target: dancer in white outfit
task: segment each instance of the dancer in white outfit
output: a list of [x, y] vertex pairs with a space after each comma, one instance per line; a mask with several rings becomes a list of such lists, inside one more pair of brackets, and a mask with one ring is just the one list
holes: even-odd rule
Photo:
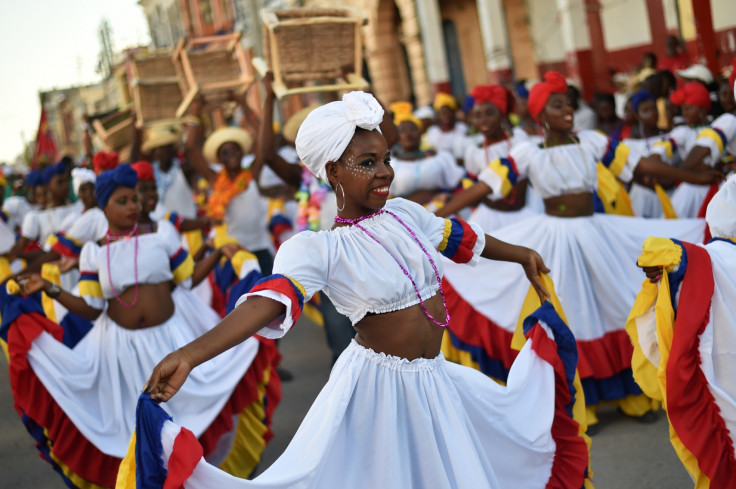
[[[549, 333], [559, 340], [571, 339], [549, 305], [540, 309], [542, 319], [529, 320], [531, 340], [524, 348], [506, 387], [499, 386], [474, 370], [445, 362], [439, 350], [444, 325], [448, 320], [439, 283], [442, 273], [440, 252], [460, 262], [478, 263], [481, 256], [520, 263], [540, 295], [545, 296], [537, 274], [546, 269], [536, 252], [497, 241], [460, 220], [447, 220], [435, 217], [420, 206], [403, 199], [386, 200], [392, 177], [388, 148], [378, 128], [384, 112], [373, 96], [357, 91], [313, 111], [301, 126], [296, 143], [300, 157], [312, 172], [335, 187], [340, 212], [332, 231], [300, 233], [283, 244], [277, 254], [274, 274], [240, 299], [240, 305], [214, 330], [167, 357], [152, 371], [150, 397], [168, 402], [199, 364], [255, 334], [279, 338], [292, 327], [304, 301], [319, 289], [325, 291], [340, 312], [350, 316], [359, 335], [338, 360], [327, 383], [285, 453], [269, 469], [253, 481], [230, 479], [194, 455], [181, 470], [171, 463], [192, 440], [170, 420], [165, 420], [147, 395], [142, 396], [139, 408], [137, 467], [141, 478], [153, 465], [162, 484], [166, 478], [182, 481], [188, 487], [326, 488], [331, 487], [372, 488], [495, 488], [582, 487], [586, 478], [587, 448], [569, 414], [552, 408], [570, 402], [569, 388], [557, 383], [560, 395], [554, 401], [554, 363], [562, 370], [574, 368], [564, 356], [562, 343], [556, 348]], [[142, 445], [141, 437], [150, 438], [147, 427], [152, 427], [152, 445]], [[559, 428], [571, 438], [551, 436]], [[552, 356], [538, 355], [545, 344]]]

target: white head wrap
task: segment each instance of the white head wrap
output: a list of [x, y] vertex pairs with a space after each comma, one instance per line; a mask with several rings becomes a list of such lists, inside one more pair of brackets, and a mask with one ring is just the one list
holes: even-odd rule
[[342, 155], [349, 144], [357, 128], [380, 131], [379, 126], [383, 118], [384, 111], [379, 102], [370, 94], [364, 92], [356, 91], [344, 95], [342, 101], [333, 102], [317, 108], [309, 114], [299, 128], [295, 143], [298, 154], [301, 160], [314, 175], [326, 182], [328, 181], [325, 167], [328, 162], [338, 160]]
[[94, 183], [96, 179], [95, 173], [91, 170], [83, 168], [74, 168], [71, 173], [72, 178], [73, 190], [78, 197], [79, 193], [79, 190], [82, 185], [86, 183]]
[[706, 212], [706, 221], [713, 237], [736, 238], [736, 174], [732, 174], [714, 196], [708, 205]]

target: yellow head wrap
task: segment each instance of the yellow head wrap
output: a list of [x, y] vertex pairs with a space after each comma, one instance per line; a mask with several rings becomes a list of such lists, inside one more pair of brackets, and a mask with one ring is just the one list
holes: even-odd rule
[[408, 121], [412, 122], [421, 130], [423, 126], [422, 122], [416, 117], [413, 114], [411, 102], [395, 102], [390, 105], [394, 118], [394, 124], [398, 127], [403, 122]]
[[435, 111], [439, 111], [441, 107], [446, 106], [453, 110], [457, 110], [457, 102], [455, 98], [451, 95], [441, 92], [436, 95], [433, 103], [433, 107]]

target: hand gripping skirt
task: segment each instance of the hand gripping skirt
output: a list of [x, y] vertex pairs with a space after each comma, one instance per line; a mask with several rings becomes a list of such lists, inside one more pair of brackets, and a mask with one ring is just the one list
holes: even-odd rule
[[[577, 342], [579, 353], [578, 368], [585, 392], [586, 403], [593, 405], [605, 400], [614, 401], [642, 393], [630, 375], [632, 347], [625, 330], [627, 317], [644, 277], [636, 262], [645, 239], [650, 235], [665, 236], [696, 242], [704, 240], [705, 221], [701, 219], [648, 219], [597, 214], [588, 217], [562, 218], [542, 214], [496, 231], [493, 236], [501, 240], [536, 250], [542, 257], [548, 267], [567, 320]], [[447, 260], [443, 260], [445, 272], [443, 284], [452, 317], [448, 329], [453, 347], [470, 353], [474, 361], [484, 373], [504, 382], [516, 353], [511, 347], [511, 341], [529, 286], [521, 266], [512, 263], [483, 260], [471, 271]]]
[[588, 456], [586, 441], [578, 435], [579, 425], [571, 417], [575, 394], [572, 385], [576, 353], [573, 336], [551, 306], [545, 305], [529, 320], [526, 344], [512, 368], [507, 386], [500, 386], [477, 371], [445, 361], [442, 355], [432, 359], [407, 360], [368, 350], [353, 340], [334, 365], [328, 383], [324, 386], [285, 452], [269, 469], [252, 481], [235, 478], [206, 463], [197, 447], [196, 440], [144, 394], [139, 402], [135, 457], [130, 454], [121, 466], [117, 488], [135, 488], [135, 479], [151, 482], [143, 487], [230, 488], [343, 488], [432, 489], [457, 488], [582, 488], [587, 474]]
[[[130, 436], [135, 427], [135, 406], [147, 380], [154, 367], [164, 356], [203, 334], [218, 322], [219, 317], [190, 291], [177, 287], [172, 293], [176, 311], [169, 320], [158, 326], [136, 330], [123, 329], [103, 313], [86, 335], [71, 348], [64, 343], [65, 332], [63, 327], [47, 319], [39, 306], [29, 298], [9, 297], [3, 310], [3, 324], [10, 323], [5, 330], [10, 361], [10, 378], [16, 409], [34, 438], [41, 453], [72, 487], [113, 487], [119, 463], [126, 453]], [[270, 434], [266, 421], [281, 396], [277, 376], [270, 374], [279, 358], [272, 341], [253, 339], [194, 369], [178, 396], [165, 407], [174, 416], [185, 421], [202, 443], [209, 458], [226, 463], [233, 447], [243, 443], [246, 430], [257, 437], [249, 442], [256, 459], [248, 463], [252, 472]], [[269, 397], [268, 409], [264, 410], [265, 397]]]

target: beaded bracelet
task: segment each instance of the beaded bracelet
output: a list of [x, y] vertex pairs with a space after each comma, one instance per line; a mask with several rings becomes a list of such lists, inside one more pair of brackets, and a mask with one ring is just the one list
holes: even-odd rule
[[179, 350], [186, 358], [192, 369], [194, 369], [196, 366], [191, 358], [187, 352], [182, 348], [179, 349]]

